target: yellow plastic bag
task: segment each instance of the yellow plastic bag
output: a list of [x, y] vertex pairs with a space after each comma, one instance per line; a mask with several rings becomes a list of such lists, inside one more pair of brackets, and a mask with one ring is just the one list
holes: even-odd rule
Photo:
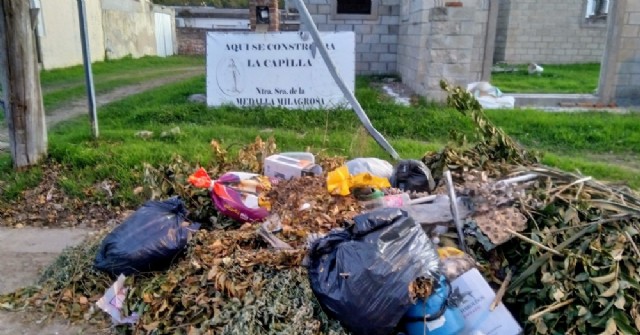
[[343, 166], [328, 173], [327, 180], [327, 188], [330, 194], [345, 196], [350, 194], [350, 189], [353, 188], [369, 187], [380, 188], [387, 188], [391, 187], [388, 179], [375, 176], [369, 173], [361, 173], [351, 177], [347, 166]]
[[441, 247], [437, 249], [440, 259], [443, 260], [450, 257], [461, 257], [465, 256], [465, 253], [458, 249], [453, 247]]

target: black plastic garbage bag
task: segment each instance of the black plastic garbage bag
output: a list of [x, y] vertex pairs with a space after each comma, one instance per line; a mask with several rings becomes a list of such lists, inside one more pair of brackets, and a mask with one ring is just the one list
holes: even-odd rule
[[392, 175], [389, 179], [392, 187], [398, 188], [405, 191], [430, 192], [435, 189], [436, 185], [429, 168], [422, 162], [418, 160], [401, 160], [395, 167]]
[[405, 313], [412, 305], [408, 289], [410, 284], [419, 277], [437, 278], [439, 261], [437, 251], [420, 226], [415, 223], [404, 210], [392, 208], [382, 208], [354, 217], [355, 225], [347, 230], [334, 230], [324, 237], [313, 242], [304, 263], [307, 268], [311, 287], [324, 310], [330, 317], [340, 320], [345, 327], [355, 335], [385, 335], [393, 331]]
[[102, 242], [95, 259], [94, 266], [98, 269], [116, 275], [163, 270], [169, 267], [174, 260], [186, 248], [190, 232], [199, 229], [199, 224], [193, 224], [187, 227], [182, 226], [187, 213], [183, 203], [179, 198], [175, 197], [162, 201], [148, 201], [140, 208], [106, 236]]

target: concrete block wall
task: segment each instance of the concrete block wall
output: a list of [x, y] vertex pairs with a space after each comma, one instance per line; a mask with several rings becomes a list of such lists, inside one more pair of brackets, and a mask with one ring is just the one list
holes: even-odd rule
[[398, 71], [404, 83], [417, 93], [431, 99], [440, 100], [444, 97], [439, 85], [439, 80], [444, 79], [460, 85], [465, 85], [470, 82], [481, 80], [485, 58], [486, 39], [489, 17], [489, 1], [468, 1], [460, 8], [434, 8], [432, 2], [419, 0], [403, 0], [400, 18], [401, 23], [398, 50]]
[[426, 68], [427, 51], [426, 47], [427, 41], [427, 35], [430, 31], [429, 10], [433, 7], [431, 2], [418, 0], [402, 0], [399, 31], [397, 60], [398, 60], [397, 68], [404, 84], [408, 86], [417, 93], [421, 94], [426, 91], [426, 86], [424, 81]]
[[606, 53], [602, 63], [603, 67], [600, 80], [599, 89], [600, 98], [606, 103], [615, 103], [622, 106], [640, 106], [640, 1], [634, 0], [617, 0], [609, 15], [612, 20], [609, 24]]
[[[397, 68], [399, 29], [400, 0], [372, 0], [372, 5], [377, 7], [371, 11], [378, 14], [360, 18], [355, 17], [340, 19], [335, 17], [331, 0], [305, 0], [306, 5], [319, 31], [354, 31], [356, 40], [356, 74], [397, 74]], [[302, 24], [301, 30], [306, 29]]]
[[475, 2], [473, 5], [466, 5], [467, 9], [469, 7], [473, 8], [474, 12], [473, 23], [460, 24], [464, 30], [469, 29], [468, 31], [473, 35], [473, 45], [470, 57], [471, 57], [469, 80], [472, 82], [481, 80], [485, 57], [485, 48], [487, 45], [486, 40], [489, 17], [489, 0]]
[[424, 83], [425, 87], [424, 95], [433, 100], [444, 101], [447, 94], [441, 90], [439, 82], [443, 79], [453, 85], [465, 86], [470, 82], [475, 81], [471, 67], [474, 49], [475, 34], [474, 30], [476, 9], [471, 6], [456, 8], [433, 8], [429, 10], [430, 26], [430, 31], [427, 37], [426, 47], [428, 51], [426, 62]]
[[600, 62], [603, 55], [606, 36], [606, 24], [598, 23], [589, 23], [585, 18], [585, 0], [499, 0], [500, 6], [494, 60], [517, 64], [533, 62], [552, 64], [595, 62]]

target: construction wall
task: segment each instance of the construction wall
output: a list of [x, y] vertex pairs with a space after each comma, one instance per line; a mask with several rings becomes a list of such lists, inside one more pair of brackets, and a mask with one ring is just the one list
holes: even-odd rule
[[[138, 57], [157, 54], [156, 26], [155, 17], [156, 13], [162, 13], [170, 16], [170, 29], [174, 32], [172, 40], [173, 50], [177, 50], [177, 44], [175, 36], [175, 18], [173, 9], [153, 5], [149, 0], [85, 0], [91, 58], [93, 62], [108, 59], [115, 59], [129, 56]], [[38, 31], [42, 68], [49, 69], [65, 67], [82, 64], [82, 51], [77, 0], [40, 0], [41, 12], [39, 19], [40, 25]]]
[[508, 63], [521, 64], [532, 62], [543, 63], [571, 63], [600, 62], [603, 55], [607, 30], [605, 22], [589, 23], [585, 17], [586, 9], [586, 0], [498, 0], [500, 7], [496, 39], [496, 44], [494, 56], [495, 61], [503, 61]]
[[[40, 26], [38, 30], [42, 65], [44, 69], [50, 69], [82, 64], [82, 50], [77, 0], [43, 0], [41, 3]], [[104, 48], [102, 24], [102, 15], [101, 4], [99, 0], [86, 0], [87, 19], [91, 57], [92, 61], [100, 61], [104, 59]]]
[[615, 103], [622, 106], [640, 106], [640, 0], [616, 0], [611, 7], [610, 16], [611, 20], [608, 31], [606, 53], [602, 63], [602, 69], [598, 92], [601, 99], [604, 103]]
[[[122, 0], [102, 0], [102, 8], [105, 54], [107, 59], [115, 59], [130, 56], [136, 58], [149, 55], [156, 55], [157, 50], [156, 41], [155, 12], [163, 12], [171, 15], [171, 21], [175, 32], [175, 17], [172, 10], [164, 10], [158, 6], [154, 6], [150, 1]], [[174, 35], [174, 45], [175, 43], [175, 33]]]
[[419, 0], [403, 0], [400, 18], [400, 27], [398, 53], [398, 70], [403, 82], [417, 93], [438, 100], [442, 98], [442, 92], [439, 86], [439, 80], [445, 79], [455, 84], [463, 85], [483, 79], [483, 75], [487, 75], [493, 59], [487, 59], [485, 49], [494, 47], [486, 43], [487, 39], [489, 16], [489, 1], [467, 1], [463, 3], [463, 7], [445, 7], [435, 8], [432, 2]]
[[320, 31], [354, 31], [356, 35], [356, 74], [380, 74], [397, 73], [397, 55], [400, 6], [400, 0], [372, 0], [372, 15], [336, 15], [334, 0], [305, 0], [305, 4], [312, 15], [314, 21]]
[[176, 29], [178, 44], [178, 54], [183, 55], [206, 55], [206, 34], [209, 29], [201, 28], [178, 27]]

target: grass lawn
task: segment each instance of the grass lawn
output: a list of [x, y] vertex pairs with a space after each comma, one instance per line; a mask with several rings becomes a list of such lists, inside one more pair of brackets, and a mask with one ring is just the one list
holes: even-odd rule
[[[141, 184], [144, 162], [156, 165], [168, 163], [173, 155], [178, 154], [190, 162], [206, 165], [213, 159], [209, 143], [211, 139], [221, 140], [224, 146], [236, 146], [252, 142], [258, 134], [264, 138], [274, 136], [281, 151], [298, 151], [307, 149], [352, 157], [365, 156], [389, 157], [364, 133], [355, 114], [348, 110], [326, 111], [292, 111], [275, 108], [240, 109], [231, 107], [211, 108], [185, 101], [189, 94], [205, 92], [205, 77], [201, 77], [166, 86], [107, 105], [99, 110], [101, 138], [93, 142], [87, 121], [81, 118], [60, 124], [49, 133], [49, 152], [52, 159], [72, 167], [59, 185], [71, 195], [83, 196], [84, 190], [105, 179], [117, 181], [119, 185], [115, 198], [125, 205], [136, 204], [142, 200], [133, 195], [133, 189]], [[488, 117], [528, 147], [548, 152], [544, 159], [545, 163], [573, 171], [577, 170], [597, 178], [626, 183], [640, 190], [640, 169], [614, 164], [607, 157], [640, 157], [640, 114], [621, 115], [605, 114], [565, 114], [523, 110], [509, 111], [487, 111]], [[366, 78], [358, 78], [356, 94], [376, 128], [388, 139], [403, 158], [421, 158], [427, 151], [440, 149], [448, 142], [451, 130], [471, 135], [473, 130], [471, 122], [455, 110], [426, 104], [415, 107], [398, 106], [388, 99], [382, 99]], [[36, 168], [26, 173], [16, 173], [11, 170], [10, 156], [0, 154], [0, 174], [5, 182], [2, 198], [9, 199], [18, 195], [21, 190], [38, 182], [41, 169]], [[181, 129], [180, 135], [161, 138], [158, 134], [177, 126]], [[152, 131], [155, 135], [148, 139], [136, 138], [135, 133], [142, 130]]]
[[[529, 75], [527, 69], [527, 65], [520, 65], [514, 66], [515, 72], [493, 72], [491, 78], [491, 83], [505, 93], [593, 93], [598, 84], [600, 72], [600, 63], [588, 63], [586, 64], [550, 65], [540, 64], [544, 69], [542, 75]], [[505, 68], [511, 68], [510, 65]]]
[[[189, 68], [204, 67], [205, 62], [203, 57], [175, 56], [165, 58], [148, 56], [135, 59], [129, 57], [117, 60], [92, 63], [92, 69], [96, 93], [103, 93], [119, 87], [135, 84], [157, 78]], [[40, 76], [45, 110], [49, 111], [73, 99], [84, 97], [86, 93], [84, 70], [82, 65], [65, 68], [41, 71]], [[0, 116], [4, 115], [0, 108]], [[3, 116], [0, 124], [4, 122]]]

